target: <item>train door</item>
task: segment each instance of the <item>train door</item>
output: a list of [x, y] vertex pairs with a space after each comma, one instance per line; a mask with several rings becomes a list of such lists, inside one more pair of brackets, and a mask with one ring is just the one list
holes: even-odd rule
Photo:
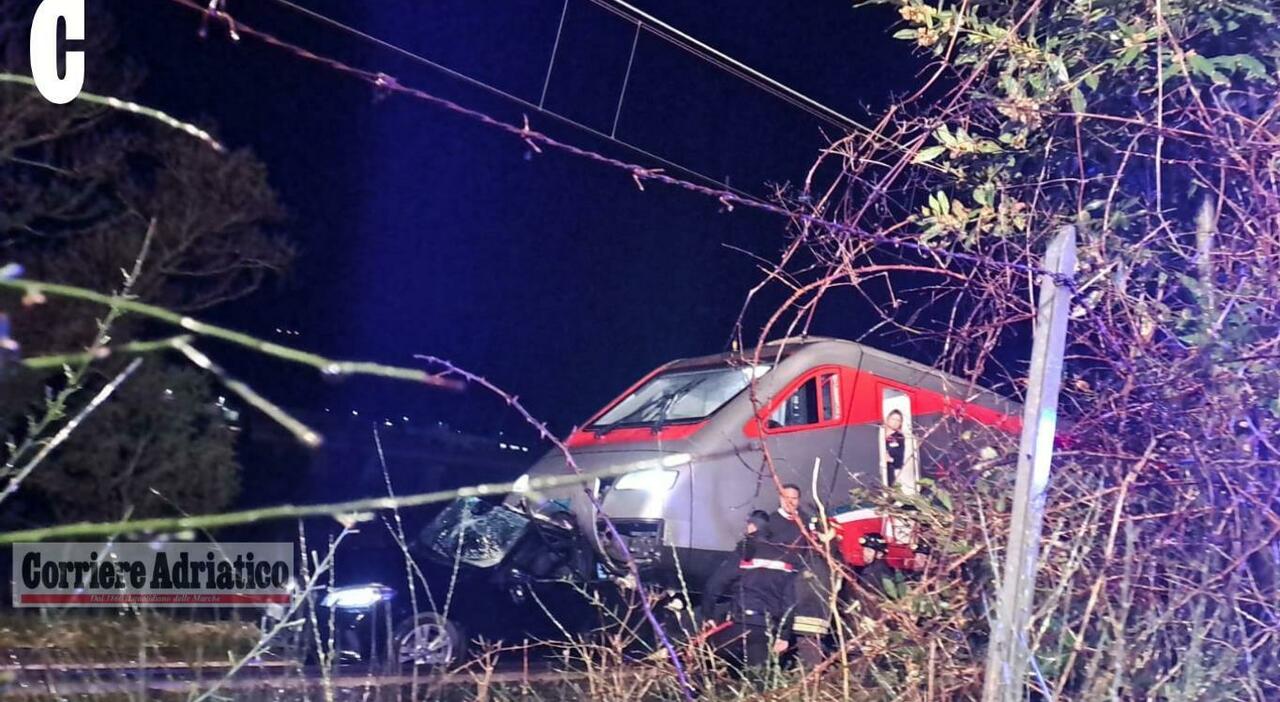
[[[830, 494], [834, 478], [842, 468], [839, 461], [844, 437], [844, 399], [841, 388], [841, 375], [839, 367], [829, 366], [809, 371], [775, 398], [764, 416], [764, 439], [781, 482], [798, 484], [802, 489], [805, 504], [820, 498], [829, 509], [833, 500], [842, 501], [847, 496]], [[769, 499], [766, 506], [771, 506], [777, 500]], [[771, 496], [774, 490], [765, 490]]]
[[880, 413], [879, 446], [882, 483], [887, 487], [897, 486], [906, 494], [917, 494], [920, 474], [919, 455], [916, 436], [913, 426], [912, 396], [909, 392], [895, 387], [880, 386]]

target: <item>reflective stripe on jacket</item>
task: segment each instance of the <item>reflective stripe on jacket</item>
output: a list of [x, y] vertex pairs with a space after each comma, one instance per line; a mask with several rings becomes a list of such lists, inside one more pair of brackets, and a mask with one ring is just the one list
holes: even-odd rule
[[753, 559], [742, 560], [739, 564], [739, 569], [745, 570], [758, 569], [767, 569], [792, 573], [796, 572], [796, 568], [790, 563], [779, 560], [760, 558], [751, 558]]

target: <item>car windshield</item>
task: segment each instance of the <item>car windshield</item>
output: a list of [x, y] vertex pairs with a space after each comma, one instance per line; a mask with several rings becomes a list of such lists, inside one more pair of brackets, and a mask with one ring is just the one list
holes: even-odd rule
[[642, 426], [673, 422], [696, 421], [709, 416], [747, 387], [753, 378], [759, 378], [769, 371], [770, 365], [740, 367], [721, 367], [705, 369], [674, 371], [656, 376], [624, 398], [592, 424], [591, 429], [600, 430], [616, 426]]
[[477, 498], [464, 498], [456, 501], [440, 514], [423, 531], [422, 540], [437, 557], [481, 568], [491, 567], [500, 563], [525, 531], [529, 518], [505, 507], [488, 504]]

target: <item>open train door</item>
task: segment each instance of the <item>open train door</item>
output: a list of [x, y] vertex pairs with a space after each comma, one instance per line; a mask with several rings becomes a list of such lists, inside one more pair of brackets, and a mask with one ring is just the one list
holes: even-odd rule
[[[881, 383], [878, 389], [881, 421], [879, 432], [879, 444], [882, 482], [887, 489], [899, 491], [905, 495], [919, 495], [920, 457], [918, 438], [914, 424], [914, 393], [912, 389]], [[891, 566], [898, 568], [909, 567], [914, 560], [914, 548], [915, 531], [913, 521], [897, 516], [885, 516], [883, 523], [883, 535], [887, 548], [886, 558]]]
[[[920, 473], [919, 451], [913, 425], [913, 404], [911, 391], [881, 383], [879, 389], [881, 412], [879, 435], [880, 472], [882, 484], [886, 487], [897, 487], [904, 493], [910, 495], [918, 494]], [[890, 451], [901, 449], [902, 462], [891, 482], [889, 473]], [[894, 437], [890, 429], [891, 415], [896, 414], [902, 417], [900, 429], [901, 438]], [[899, 440], [902, 445], [897, 447]]]

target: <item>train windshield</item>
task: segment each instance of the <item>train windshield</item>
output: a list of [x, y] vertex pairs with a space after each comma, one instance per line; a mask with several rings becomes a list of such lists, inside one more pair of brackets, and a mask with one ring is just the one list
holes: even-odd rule
[[755, 366], [732, 366], [672, 371], [654, 377], [620, 401], [588, 428], [600, 433], [616, 427], [659, 426], [663, 424], [698, 421], [709, 416], [746, 388], [751, 381], [767, 373], [772, 366], [759, 365]]

